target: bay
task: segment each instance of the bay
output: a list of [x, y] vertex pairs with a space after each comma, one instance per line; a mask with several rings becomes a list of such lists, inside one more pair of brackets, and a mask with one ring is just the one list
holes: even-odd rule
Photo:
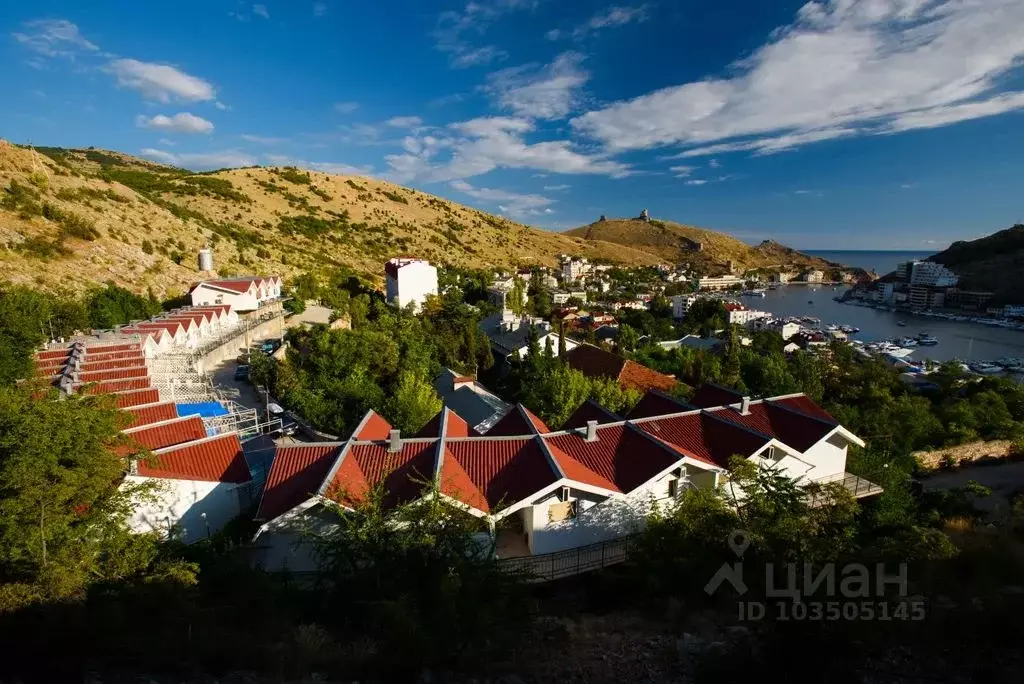
[[[956, 358], [967, 361], [978, 360], [992, 360], [1007, 356], [1024, 357], [1024, 331], [1011, 330], [972, 323], [943, 320], [901, 312], [891, 312], [835, 302], [833, 297], [842, 295], [847, 288], [841, 286], [787, 285], [767, 292], [764, 298], [742, 297], [741, 301], [749, 308], [768, 311], [778, 317], [799, 316], [812, 316], [821, 320], [822, 327], [832, 324], [850, 325], [861, 329], [851, 337], [868, 342], [905, 336], [913, 337], [924, 331], [939, 339], [939, 345], [932, 347], [915, 347], [911, 359], [931, 359], [941, 361]], [[905, 322], [906, 326], [898, 326], [897, 321]]]
[[935, 253], [930, 251], [859, 250], [801, 250], [806, 254], [818, 257], [832, 262], [873, 271], [881, 276], [893, 271], [899, 263], [912, 260], [923, 260]]

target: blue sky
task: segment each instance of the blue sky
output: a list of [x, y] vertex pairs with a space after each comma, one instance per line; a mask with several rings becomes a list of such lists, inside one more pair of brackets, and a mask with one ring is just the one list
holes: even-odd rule
[[803, 249], [941, 249], [951, 240], [975, 238], [1024, 220], [1019, 199], [1024, 188], [1024, 8], [1022, 0], [824, 0], [809, 3], [755, 0], [662, 0], [658, 1], [480, 0], [456, 2], [305, 0], [251, 2], [180, 0], [174, 3], [66, 2], [4, 3], [0, 10], [0, 89], [10, 97], [0, 109], [0, 136], [17, 142], [111, 148], [195, 169], [256, 164], [293, 164], [326, 171], [372, 174], [555, 231], [590, 223], [600, 214], [631, 217], [646, 206], [653, 216], [727, 231], [752, 243], [769, 237]]

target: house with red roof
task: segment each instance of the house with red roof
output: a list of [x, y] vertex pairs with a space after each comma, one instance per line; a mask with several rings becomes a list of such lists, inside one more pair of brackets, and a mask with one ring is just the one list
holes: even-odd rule
[[[844, 479], [847, 448], [864, 443], [802, 393], [753, 401], [722, 388], [712, 388], [694, 397], [704, 406], [686, 404], [655, 389], [641, 402], [642, 410], [626, 420], [589, 403], [580, 407], [561, 430], [554, 430], [520, 404], [481, 436], [447, 406], [414, 437], [404, 437], [380, 416], [370, 411], [347, 442], [278, 448], [256, 518], [262, 525], [254, 540], [265, 568], [311, 569], [313, 561], [301, 530], [330, 523], [330, 516], [357, 508], [374, 488], [381, 488], [385, 506], [397, 506], [433, 495], [435, 482], [439, 496], [481, 520], [499, 558], [545, 554], [627, 536], [642, 527], [653, 506], [669, 505], [687, 488], [715, 488], [724, 482], [731, 459], [736, 456], [771, 466], [801, 482]], [[706, 404], [713, 399], [726, 400], [721, 405]]]
[[132, 512], [128, 520], [131, 530], [140, 533], [154, 532], [178, 537], [185, 543], [192, 543], [206, 538], [249, 509], [252, 502], [252, 476], [237, 434], [230, 433], [206, 437], [201, 419], [187, 416], [135, 427], [126, 431], [130, 445], [147, 450], [131, 458], [130, 471], [121, 484], [121, 488], [132, 492]]
[[228, 304], [234, 312], [254, 311], [269, 302], [279, 299], [282, 295], [283, 282], [280, 276], [259, 277], [253, 276], [230, 278], [202, 281], [193, 285], [188, 291], [194, 308]]

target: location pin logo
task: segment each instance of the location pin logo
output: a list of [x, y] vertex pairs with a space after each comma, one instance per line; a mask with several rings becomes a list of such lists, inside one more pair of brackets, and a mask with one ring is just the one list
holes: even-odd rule
[[728, 546], [736, 555], [740, 559], [750, 545], [750, 537], [749, 533], [743, 530], [734, 530], [730, 535], [728, 539]]

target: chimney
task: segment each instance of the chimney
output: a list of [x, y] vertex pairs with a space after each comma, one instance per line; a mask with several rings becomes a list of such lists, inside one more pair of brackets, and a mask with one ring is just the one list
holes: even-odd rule
[[740, 407], [740, 415], [750, 415], [750, 396], [743, 396]]
[[589, 442], [593, 442], [598, 440], [596, 429], [599, 421], [593, 420], [588, 420], [586, 424], [586, 432], [585, 441]]
[[388, 447], [388, 452], [392, 453], [396, 453], [400, 452], [402, 447], [401, 440], [401, 431], [397, 429], [392, 429], [389, 434]]

